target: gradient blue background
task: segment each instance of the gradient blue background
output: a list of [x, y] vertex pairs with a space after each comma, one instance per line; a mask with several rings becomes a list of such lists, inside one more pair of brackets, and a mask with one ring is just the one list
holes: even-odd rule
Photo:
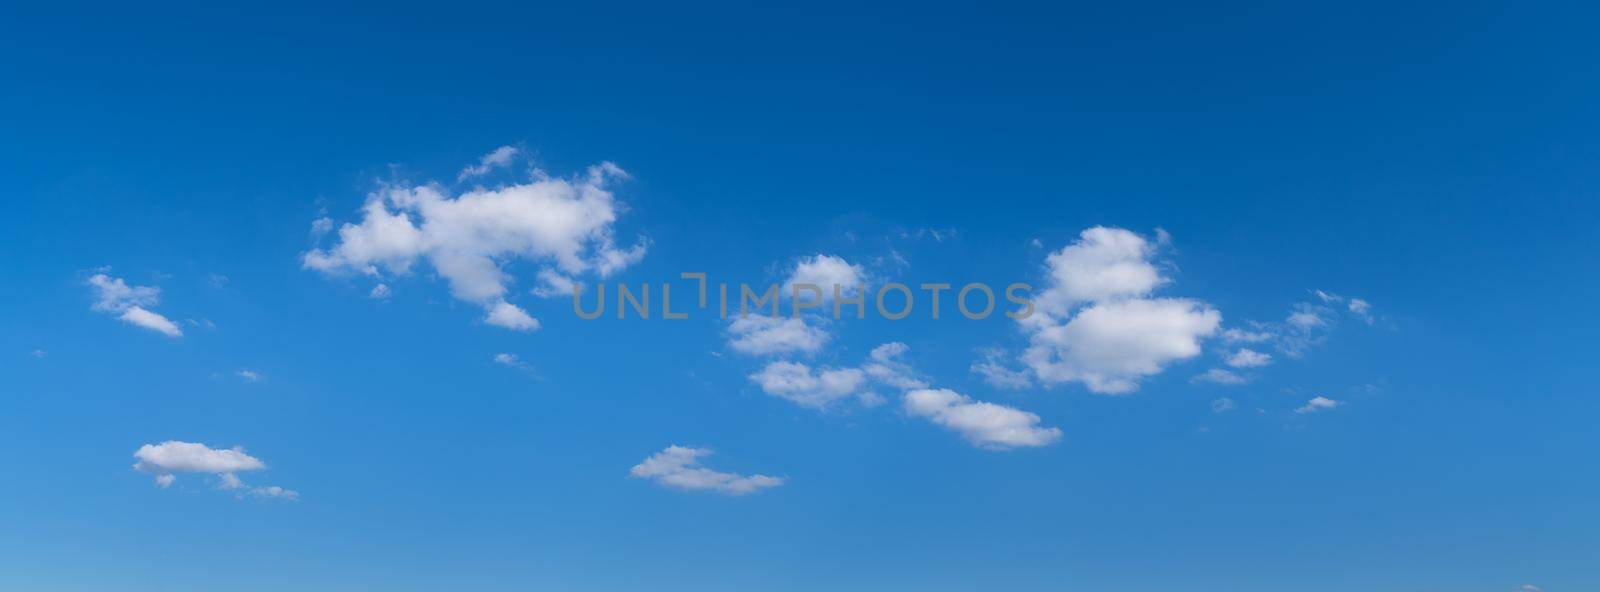
[[[1594, 363], [1600, 56], [1592, 31], [1600, 12], [1583, 3], [1336, 4], [894, 6], [372, 5], [364, 8], [9, 6], [0, 11], [0, 257], [0, 590], [736, 590], [1509, 591], [1529, 582], [1549, 591], [1600, 590], [1600, 523]], [[320, 207], [348, 222], [376, 178], [447, 179], [493, 147], [514, 142], [558, 175], [607, 159], [630, 171], [619, 233], [650, 237], [652, 252], [617, 280], [659, 282], [695, 269], [729, 281], [772, 281], [794, 257], [821, 252], [862, 260], [902, 252], [914, 281], [1037, 281], [1043, 256], [1095, 223], [1173, 234], [1174, 294], [1212, 302], [1230, 323], [1276, 320], [1318, 288], [1371, 300], [1380, 323], [1345, 323], [1304, 360], [1283, 360], [1238, 389], [1189, 383], [1206, 362], [1181, 363], [1128, 397], [1096, 397], [1075, 386], [1018, 393], [992, 390], [967, 371], [976, 347], [1021, 343], [1003, 320], [840, 323], [823, 362], [852, 364], [884, 340], [908, 342], [911, 361], [943, 386], [1036, 412], [1065, 436], [1048, 449], [989, 452], [892, 408], [820, 415], [759, 393], [745, 379], [755, 362], [726, 354], [718, 322], [578, 322], [561, 301], [524, 301], [546, 327], [529, 335], [487, 327], [426, 273], [398, 283], [388, 303], [366, 299], [367, 284], [328, 279], [298, 266]], [[165, 491], [128, 467], [139, 444], [171, 439], [244, 446], [272, 467], [254, 479], [300, 490], [297, 504], [234, 499], [189, 476]], [[715, 447], [714, 468], [789, 476], [785, 486], [743, 498], [676, 492], [626, 477], [628, 467], [670, 443]], [[131, 283], [163, 288], [161, 313], [216, 322], [174, 341], [89, 311], [88, 270], [105, 264]], [[1300, 418], [1288, 412], [1314, 393], [1352, 401], [1335, 412]], [[920, 227], [957, 230], [944, 242], [899, 237]], [[519, 354], [531, 373], [491, 364], [497, 352]], [[1206, 402], [1224, 395], [1243, 410], [1214, 416]], [[248, 385], [231, 374], [242, 367], [267, 376]]]

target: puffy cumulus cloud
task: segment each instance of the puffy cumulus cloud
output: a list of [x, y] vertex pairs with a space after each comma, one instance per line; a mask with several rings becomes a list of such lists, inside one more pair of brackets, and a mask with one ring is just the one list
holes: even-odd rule
[[729, 346], [740, 353], [755, 355], [769, 355], [793, 353], [814, 353], [820, 350], [829, 339], [828, 333], [819, 327], [813, 326], [809, 317], [773, 317], [763, 314], [752, 314], [742, 317], [734, 316], [728, 326]]
[[160, 488], [167, 488], [174, 482], [178, 473], [202, 473], [214, 475], [218, 480], [218, 489], [263, 497], [279, 498], [293, 500], [299, 498], [297, 492], [276, 486], [256, 487], [247, 486], [236, 473], [266, 469], [266, 465], [261, 460], [245, 453], [242, 448], [215, 449], [203, 444], [177, 441], [167, 441], [159, 444], [146, 444], [137, 449], [133, 456], [139, 461], [132, 467], [139, 471], [154, 475], [154, 481]]
[[899, 390], [923, 388], [928, 385], [911, 366], [902, 361], [901, 357], [909, 348], [904, 343], [892, 342], [875, 347], [859, 367], [837, 368], [814, 368], [807, 364], [788, 361], [771, 362], [749, 377], [765, 393], [807, 407], [820, 410], [841, 399], [855, 396], [863, 405], [874, 406], [884, 402], [882, 397], [867, 388], [875, 384]]
[[539, 263], [568, 279], [588, 272], [604, 277], [642, 259], [647, 245], [643, 240], [633, 247], [619, 249], [614, 238], [614, 224], [623, 208], [609, 189], [609, 183], [627, 174], [612, 163], [603, 163], [572, 179], [555, 179], [536, 171], [530, 181], [488, 188], [479, 187], [456, 194], [438, 185], [385, 185], [369, 196], [362, 209], [362, 221], [340, 226], [334, 246], [309, 251], [302, 256], [303, 267], [328, 274], [359, 273], [380, 277], [385, 273], [405, 275], [421, 260], [446, 280], [454, 297], [484, 307], [486, 323], [519, 331], [537, 330], [539, 322], [505, 297], [514, 278], [502, 266], [516, 260]]
[[[850, 263], [838, 256], [818, 254], [811, 257], [801, 259], [782, 286], [782, 292], [785, 297], [793, 297], [796, 284], [815, 286], [821, 291], [820, 301], [833, 301], [834, 289], [837, 285], [841, 297], [850, 298], [860, 295], [860, 288], [866, 284], [866, 275], [861, 267]], [[802, 302], [809, 300], [813, 293], [808, 289], [802, 289]]]
[[1048, 320], [1058, 319], [1069, 312], [1073, 306], [1081, 303], [1103, 301], [1147, 295], [1167, 281], [1150, 260], [1155, 254], [1155, 248], [1142, 237], [1125, 229], [1096, 226], [1083, 231], [1078, 241], [1048, 256], [1045, 262], [1051, 284], [1035, 298], [1036, 310]]
[[924, 418], [935, 424], [960, 434], [972, 444], [981, 448], [1001, 450], [1019, 447], [1040, 447], [1056, 442], [1062, 437], [1060, 429], [1039, 427], [1040, 418], [1035, 414], [996, 404], [974, 400], [957, 392], [946, 389], [917, 389], [904, 395], [904, 409], [909, 415]]
[[631, 468], [630, 477], [652, 480], [662, 485], [690, 491], [712, 491], [736, 496], [743, 495], [784, 484], [784, 478], [756, 474], [747, 476], [712, 470], [701, 465], [701, 460], [714, 452], [709, 449], [672, 445]]
[[1294, 413], [1301, 414], [1306, 414], [1315, 413], [1335, 408], [1343, 404], [1342, 402], [1324, 397], [1320, 396], [1316, 396], [1310, 400], [1304, 405], [1296, 409]]
[[392, 290], [387, 284], [379, 283], [372, 288], [369, 293], [369, 298], [376, 300], [387, 300], [392, 294]]
[[1231, 343], [1257, 343], [1266, 342], [1275, 338], [1272, 333], [1264, 331], [1252, 331], [1236, 328], [1231, 328], [1222, 332], [1221, 335], [1224, 341]]
[[[1203, 302], [1188, 299], [1151, 297], [1155, 290], [1169, 283], [1153, 262], [1157, 247], [1137, 234], [1120, 228], [1094, 227], [1081, 232], [1079, 240], [1049, 255], [1045, 263], [1050, 282], [1035, 300], [1035, 315], [1018, 321], [1030, 334], [1029, 344], [1020, 359], [1043, 385], [1077, 381], [1096, 394], [1124, 394], [1138, 390], [1140, 379], [1159, 373], [1172, 363], [1200, 355], [1202, 340], [1217, 333], [1222, 318], [1219, 312]], [[1021, 384], [1021, 379], [996, 371], [997, 364], [979, 364], [980, 373], [995, 376], [1000, 383]]]
[[1270, 354], [1261, 353], [1247, 348], [1241, 348], [1227, 358], [1226, 364], [1232, 367], [1239, 368], [1247, 368], [1264, 366], [1270, 363], [1272, 358]]
[[502, 146], [481, 157], [478, 164], [464, 168], [458, 176], [458, 181], [473, 177], [484, 175], [497, 168], [509, 166], [520, 152], [517, 148], [510, 146]]
[[90, 276], [88, 283], [95, 294], [95, 301], [91, 306], [92, 310], [116, 315], [118, 319], [129, 324], [158, 332], [171, 337], [181, 337], [182, 332], [178, 325], [166, 317], [147, 308], [159, 303], [160, 289], [155, 287], [129, 286], [122, 278], [114, 278], [102, 273]]
[[1035, 331], [1022, 359], [1042, 382], [1051, 383], [1074, 381], [1083, 383], [1090, 391], [1102, 394], [1123, 394], [1137, 391], [1141, 378], [1159, 373], [1170, 363], [1200, 355], [1202, 339], [1215, 333], [1222, 319], [1219, 312], [1200, 302], [1184, 299], [1132, 299], [1097, 303], [1080, 311], [1064, 324], [1044, 326]]

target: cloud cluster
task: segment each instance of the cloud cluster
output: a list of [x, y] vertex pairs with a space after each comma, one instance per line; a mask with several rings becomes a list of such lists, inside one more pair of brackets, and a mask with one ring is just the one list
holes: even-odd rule
[[[1157, 247], [1143, 237], [1121, 228], [1095, 227], [1082, 231], [1078, 240], [1047, 257], [1048, 286], [1035, 297], [1035, 314], [1018, 322], [1030, 335], [1030, 344], [1020, 359], [1042, 384], [1078, 382], [1097, 394], [1123, 394], [1136, 391], [1142, 378], [1159, 373], [1174, 362], [1200, 355], [1202, 340], [1216, 333], [1221, 322], [1220, 313], [1205, 303], [1189, 299], [1152, 297], [1154, 291], [1170, 282], [1153, 263]], [[984, 365], [978, 371], [993, 374], [991, 366]], [[1000, 378], [1001, 382], [1019, 382]]]
[[245, 484], [237, 477], [237, 473], [265, 469], [266, 465], [260, 460], [245, 453], [242, 448], [214, 449], [203, 444], [177, 441], [167, 441], [159, 444], [146, 444], [137, 449], [133, 456], [139, 461], [132, 467], [139, 471], [155, 475], [155, 483], [162, 488], [168, 487], [175, 481], [177, 473], [203, 473], [215, 475], [219, 479], [218, 489], [265, 497], [298, 499], [298, 492], [275, 486], [252, 487]]
[[825, 409], [840, 399], [855, 397], [864, 405], [874, 406], [883, 402], [883, 397], [867, 389], [872, 383], [898, 389], [920, 388], [926, 385], [909, 366], [899, 359], [909, 349], [904, 343], [892, 342], [874, 348], [865, 362], [856, 367], [839, 368], [813, 367], [804, 363], [785, 361], [772, 361], [748, 378], [765, 393], [813, 409]]
[[693, 491], [712, 491], [736, 496], [743, 495], [784, 484], [785, 478], [762, 475], [743, 475], [717, 471], [701, 466], [701, 459], [714, 453], [709, 449], [672, 445], [631, 468], [630, 477], [649, 479], [666, 486]]
[[1057, 428], [1039, 427], [1040, 418], [1035, 414], [996, 404], [973, 400], [966, 396], [948, 389], [919, 389], [906, 393], [904, 400], [904, 409], [909, 415], [927, 419], [935, 424], [960, 434], [975, 446], [991, 449], [1007, 449], [1017, 447], [1036, 447], [1048, 445], [1060, 439], [1061, 431]]
[[123, 279], [110, 277], [102, 272], [89, 277], [88, 283], [95, 294], [95, 300], [90, 309], [116, 315], [119, 320], [140, 327], [158, 332], [171, 337], [181, 337], [182, 332], [178, 325], [162, 315], [146, 308], [159, 304], [160, 292], [159, 288], [142, 286], [129, 286]]
[[[332, 248], [311, 250], [302, 256], [303, 267], [328, 274], [361, 273], [380, 278], [385, 274], [408, 275], [417, 261], [423, 261], [448, 282], [453, 297], [484, 307], [486, 323], [514, 330], [535, 330], [540, 323], [506, 296], [514, 279], [504, 266], [517, 259], [542, 266], [540, 273], [547, 283], [570, 285], [571, 279], [582, 274], [609, 275], [642, 259], [646, 243], [619, 249], [614, 238], [614, 224], [623, 208], [609, 189], [609, 182], [627, 175], [613, 163], [601, 163], [575, 179], [555, 179], [536, 171], [530, 181], [491, 188], [479, 187], [456, 194], [441, 185], [385, 185], [367, 198], [360, 223], [341, 225]], [[387, 289], [374, 293], [375, 298], [387, 295]], [[488, 156], [482, 166], [493, 164]]]

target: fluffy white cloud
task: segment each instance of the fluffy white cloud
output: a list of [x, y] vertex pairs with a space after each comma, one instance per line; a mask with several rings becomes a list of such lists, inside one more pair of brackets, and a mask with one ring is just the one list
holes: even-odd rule
[[1009, 407], [975, 400], [948, 389], [917, 389], [904, 395], [904, 409], [910, 415], [927, 419], [935, 424], [960, 434], [975, 446], [990, 449], [1045, 446], [1060, 439], [1061, 431], [1057, 428], [1039, 427], [1040, 419], [1037, 415]]
[[1247, 348], [1240, 348], [1226, 360], [1227, 365], [1237, 368], [1247, 368], [1264, 366], [1270, 363], [1272, 358], [1270, 354], [1261, 353]]
[[[856, 296], [859, 292], [858, 287], [865, 284], [865, 274], [860, 266], [854, 265], [837, 256], [820, 254], [800, 260], [791, 274], [781, 287], [784, 297], [793, 297], [794, 284], [804, 284], [818, 287], [821, 292], [821, 301], [832, 301], [834, 292], [834, 286], [838, 286], [842, 297], [849, 298]], [[802, 292], [803, 301], [809, 301], [812, 293], [805, 288]]]
[[238, 478], [237, 473], [264, 469], [266, 465], [262, 461], [245, 453], [242, 448], [224, 449], [214, 449], [202, 444], [177, 441], [167, 441], [160, 444], [146, 444], [137, 449], [134, 455], [138, 462], [132, 467], [136, 470], [154, 475], [155, 483], [162, 488], [168, 487], [175, 481], [177, 473], [205, 473], [217, 476], [219, 489], [247, 493], [258, 496], [291, 499], [298, 499], [298, 493], [277, 486], [249, 487]]
[[804, 363], [777, 361], [768, 364], [749, 378], [766, 393], [806, 407], [821, 409], [838, 400], [858, 393], [867, 381], [867, 373], [857, 368], [829, 369], [813, 369]]
[[387, 300], [392, 294], [392, 290], [388, 285], [380, 283], [373, 287], [369, 293], [369, 298], [377, 300]]
[[712, 454], [712, 450], [672, 445], [631, 468], [629, 476], [652, 480], [663, 485], [686, 490], [714, 491], [731, 495], [744, 495], [767, 488], [775, 487], [784, 483], [785, 478], [762, 475], [751, 475], [747, 476], [717, 471], [701, 466], [701, 459]]
[[1314, 413], [1335, 408], [1343, 404], [1339, 401], [1334, 400], [1321, 396], [1316, 396], [1310, 400], [1304, 405], [1296, 409], [1294, 413], [1301, 414], [1305, 414]]
[[264, 378], [260, 373], [247, 369], [241, 369], [235, 374], [247, 382], [258, 382]]
[[496, 168], [509, 166], [519, 152], [517, 148], [510, 146], [502, 146], [480, 158], [479, 164], [466, 167], [458, 176], [458, 181], [472, 177], [484, 175]]
[[799, 352], [812, 353], [820, 350], [830, 338], [826, 331], [810, 324], [809, 318], [780, 317], [776, 318], [763, 314], [751, 314], [744, 317], [733, 317], [728, 328], [730, 348], [742, 353], [756, 355], [770, 355]]
[[103, 273], [90, 276], [88, 283], [95, 293], [96, 298], [91, 310], [114, 314], [124, 322], [155, 331], [171, 337], [178, 337], [183, 334], [178, 325], [162, 315], [146, 308], [158, 304], [160, 290], [154, 287], [136, 286], [128, 286], [123, 279], [111, 277]]
[[1190, 382], [1203, 382], [1224, 385], [1240, 385], [1249, 381], [1245, 378], [1233, 372], [1219, 368], [1214, 368], [1192, 378]]
[[1034, 333], [1022, 359], [1040, 380], [1049, 383], [1080, 381], [1092, 392], [1104, 394], [1123, 394], [1137, 391], [1140, 378], [1159, 373], [1171, 362], [1195, 357], [1201, 353], [1200, 340], [1215, 333], [1221, 320], [1220, 313], [1203, 303], [1185, 299], [1134, 299], [1097, 303], [1082, 310], [1064, 324], [1045, 326]]
[[612, 163], [602, 163], [576, 179], [555, 179], [537, 172], [529, 182], [468, 190], [455, 196], [439, 185], [386, 185], [368, 197], [360, 224], [346, 224], [338, 229], [337, 243], [328, 249], [313, 249], [302, 256], [303, 267], [327, 273], [407, 274], [419, 260], [427, 262], [446, 281], [455, 297], [484, 307], [488, 324], [524, 331], [536, 329], [540, 324], [524, 310], [506, 300], [507, 286], [514, 278], [501, 266], [518, 259], [549, 265], [566, 277], [590, 272], [603, 277], [643, 258], [645, 243], [624, 249], [616, 247], [613, 226], [622, 208], [608, 188], [608, 182], [627, 175]]
[[[1220, 312], [1200, 301], [1175, 298], [1152, 298], [1150, 293], [1169, 282], [1152, 261], [1157, 248], [1138, 234], [1118, 228], [1092, 227], [1081, 233], [1078, 241], [1050, 255], [1045, 263], [1051, 281], [1035, 300], [1035, 314], [1018, 322], [1031, 333], [1029, 345], [1020, 359], [1041, 383], [1079, 382], [1096, 394], [1122, 394], [1136, 391], [1142, 378], [1159, 373], [1172, 363], [1200, 355], [1202, 340], [1217, 333], [1221, 320]], [[997, 365], [979, 365], [980, 372], [999, 377], [999, 382], [1017, 384], [1021, 381], [994, 370]]]
[[1096, 226], [1083, 231], [1078, 241], [1048, 256], [1046, 262], [1051, 284], [1034, 299], [1038, 313], [1043, 313], [1045, 320], [1057, 320], [1078, 304], [1147, 295], [1167, 281], [1150, 261], [1155, 249], [1142, 237], [1125, 229]]

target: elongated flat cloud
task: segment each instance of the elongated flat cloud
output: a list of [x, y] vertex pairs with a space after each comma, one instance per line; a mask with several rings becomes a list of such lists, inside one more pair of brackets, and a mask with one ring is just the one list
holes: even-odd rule
[[516, 259], [550, 267], [564, 280], [587, 272], [604, 277], [639, 261], [646, 251], [644, 242], [625, 249], [615, 246], [614, 224], [623, 209], [609, 189], [610, 182], [627, 174], [611, 162], [590, 167], [585, 176], [572, 179], [554, 179], [537, 172], [528, 182], [469, 190], [455, 195], [442, 185], [385, 185], [367, 198], [360, 223], [343, 225], [332, 248], [311, 250], [302, 256], [303, 267], [328, 274], [359, 273], [375, 276], [408, 274], [419, 260], [425, 262], [447, 281], [454, 297], [484, 307], [486, 323], [519, 331], [537, 330], [539, 321], [507, 299], [508, 286], [514, 279], [503, 266]]
[[1048, 445], [1060, 439], [1061, 431], [1057, 428], [1039, 427], [1040, 418], [1035, 414], [1002, 405], [974, 400], [949, 389], [920, 389], [907, 392], [904, 397], [904, 409], [910, 415], [927, 419], [935, 424], [958, 433], [974, 445], [983, 448], [1000, 450], [1018, 447], [1036, 447]]
[[116, 315], [118, 319], [129, 324], [158, 332], [171, 337], [181, 337], [182, 332], [178, 325], [162, 315], [146, 308], [159, 304], [160, 288], [141, 286], [129, 286], [122, 278], [114, 278], [102, 273], [90, 277], [88, 283], [95, 293], [96, 299], [90, 309]]
[[157, 444], [146, 444], [137, 449], [133, 456], [139, 461], [132, 467], [136, 470], [154, 475], [155, 483], [162, 488], [169, 487], [180, 473], [201, 473], [214, 475], [219, 480], [218, 489], [234, 491], [265, 497], [297, 499], [299, 493], [276, 486], [260, 487], [248, 487], [238, 478], [237, 473], [266, 469], [266, 465], [261, 460], [245, 453], [242, 448], [214, 449], [203, 444], [171, 440]]
[[700, 460], [714, 453], [709, 449], [672, 445], [637, 464], [630, 471], [630, 477], [649, 479], [663, 485], [684, 490], [717, 492], [735, 496], [744, 495], [783, 484], [784, 478], [756, 474], [747, 476], [717, 471], [701, 466]]

